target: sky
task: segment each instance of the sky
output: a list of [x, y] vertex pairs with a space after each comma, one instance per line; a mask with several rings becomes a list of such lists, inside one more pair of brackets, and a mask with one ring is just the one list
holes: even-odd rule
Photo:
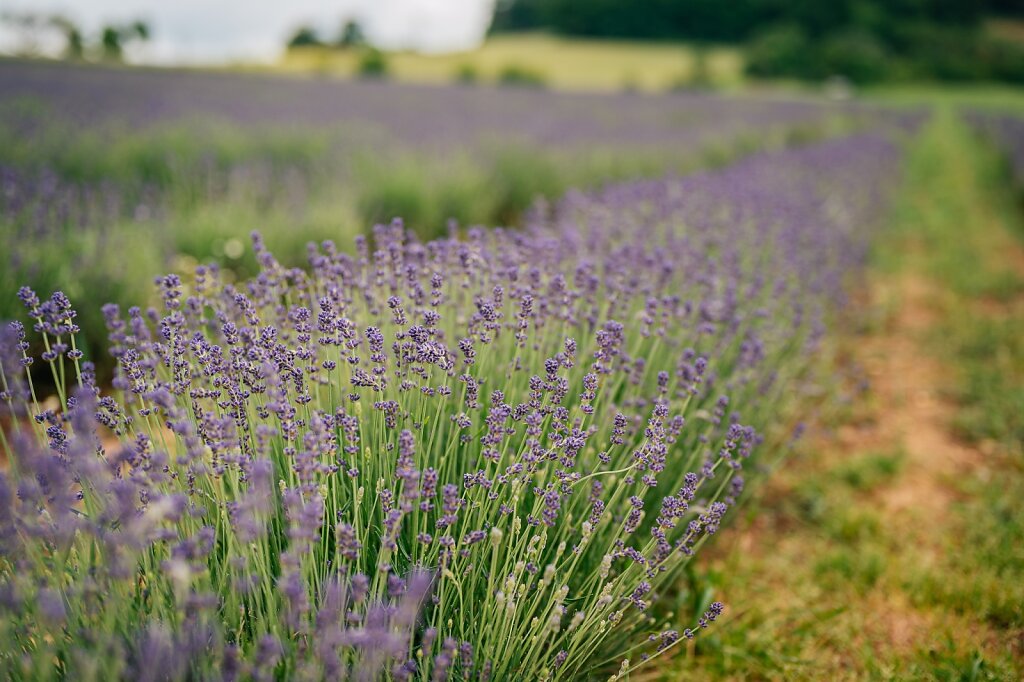
[[[489, 23], [494, 0], [0, 0], [0, 13], [64, 14], [82, 28], [89, 40], [105, 23], [122, 23], [144, 19], [151, 27], [152, 37], [148, 44], [134, 48], [129, 54], [135, 61], [154, 63], [192, 63], [238, 61], [271, 61], [279, 56], [288, 37], [299, 25], [315, 25], [327, 38], [335, 38], [345, 18], [357, 18], [371, 42], [383, 48], [441, 52], [471, 49], [481, 42]], [[0, 25], [0, 51], [8, 51], [25, 39], [25, 34], [16, 32], [7, 21]], [[34, 32], [43, 51], [55, 49], [56, 37]]]

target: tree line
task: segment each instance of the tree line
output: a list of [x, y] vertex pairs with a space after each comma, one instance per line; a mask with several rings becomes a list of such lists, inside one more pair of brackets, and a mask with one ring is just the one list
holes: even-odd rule
[[13, 35], [13, 55], [27, 57], [37, 57], [45, 53], [47, 46], [57, 41], [62, 42], [60, 57], [72, 60], [92, 58], [118, 62], [123, 61], [125, 48], [128, 44], [149, 41], [152, 32], [146, 22], [139, 20], [104, 25], [94, 34], [87, 34], [74, 22], [64, 15], [29, 12], [5, 12], [0, 15], [0, 20]]
[[1024, 16], [1023, 0], [528, 0], [497, 0], [491, 33], [541, 29], [572, 36], [650, 40], [678, 40], [745, 44], [748, 48], [748, 64], [753, 75], [817, 78], [840, 72], [859, 82], [894, 78], [954, 80], [992, 79], [1024, 82], [1024, 46], [993, 36], [984, 30], [984, 21], [991, 16]]

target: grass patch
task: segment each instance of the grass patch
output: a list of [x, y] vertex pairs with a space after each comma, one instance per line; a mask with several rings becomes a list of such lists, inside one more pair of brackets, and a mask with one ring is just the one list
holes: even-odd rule
[[852, 586], [859, 591], [865, 591], [875, 586], [885, 570], [885, 560], [882, 554], [877, 551], [867, 551], [859, 547], [841, 547], [830, 552], [824, 557], [818, 560], [815, 565], [815, 574], [825, 587], [835, 589], [841, 585], [845, 588]]
[[1024, 443], [1024, 367], [1021, 363], [1024, 356], [1024, 319], [1019, 315], [994, 317], [981, 317], [974, 320], [969, 329], [966, 325], [945, 338], [954, 349], [959, 360], [965, 367], [955, 393], [963, 405], [955, 424], [958, 435], [973, 442], [1001, 441], [1018, 444]]
[[[952, 426], [960, 437], [972, 443], [989, 443], [989, 454], [982, 476], [966, 476], [957, 483], [965, 501], [958, 505], [939, 565], [911, 577], [909, 588], [916, 602], [943, 607], [983, 620], [1000, 629], [1019, 628], [1024, 622], [1024, 552], [1018, 539], [1024, 535], [1024, 511], [1018, 502], [1024, 498], [1024, 464], [1020, 445], [1024, 440], [1024, 297], [1024, 273], [1017, 268], [1024, 259], [1024, 251], [1015, 236], [1020, 234], [1020, 216], [1013, 204], [1013, 194], [1000, 171], [998, 157], [986, 146], [973, 144], [970, 132], [947, 115], [934, 126], [929, 153], [918, 158], [910, 171], [932, 181], [936, 196], [950, 192], [949, 211], [926, 211], [923, 236], [929, 249], [921, 255], [923, 269], [947, 285], [940, 304], [942, 315], [930, 338], [934, 350], [953, 368], [956, 378], [951, 392], [961, 407]], [[944, 160], [945, 172], [930, 164]], [[954, 152], [960, 164], [951, 164]]]
[[905, 453], [899, 450], [892, 452], [869, 453], [857, 456], [839, 465], [835, 470], [835, 475], [845, 484], [857, 491], [867, 491], [875, 489], [889, 481], [902, 470], [905, 459]]

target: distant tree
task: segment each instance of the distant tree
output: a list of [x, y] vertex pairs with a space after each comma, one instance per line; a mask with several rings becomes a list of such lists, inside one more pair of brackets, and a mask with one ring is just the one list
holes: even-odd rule
[[84, 42], [82, 34], [77, 27], [71, 26], [66, 34], [66, 45], [64, 55], [66, 59], [75, 60], [80, 60], [84, 58]]
[[286, 46], [290, 49], [303, 47], [318, 46], [323, 44], [316, 32], [312, 27], [307, 26], [303, 26], [298, 28], [289, 40]]
[[143, 41], [148, 41], [151, 36], [151, 32], [147, 23], [141, 20], [137, 20], [127, 27], [127, 33], [131, 36], [139, 39]]
[[[5, 12], [0, 15], [0, 22], [7, 25], [14, 37], [14, 54], [27, 57], [50, 56], [76, 60], [82, 59], [90, 52], [107, 61], [123, 61], [125, 48], [129, 43], [148, 41], [151, 35], [150, 27], [146, 22], [139, 20], [124, 24], [110, 24], [103, 26], [93, 45], [88, 45], [81, 29], [69, 18], [60, 14], [44, 14], [32, 12]], [[63, 41], [63, 50], [59, 47]]]
[[892, 57], [881, 43], [869, 33], [852, 29], [847, 31], [834, 34], [820, 44], [820, 51], [822, 68], [831, 76], [838, 75], [846, 78], [854, 83], [868, 83], [884, 80], [892, 71]]
[[108, 25], [103, 27], [101, 32], [100, 47], [102, 58], [108, 61], [123, 61], [125, 47], [128, 43], [139, 41], [143, 42], [149, 40], [151, 33], [147, 23], [138, 20], [126, 25]]
[[339, 47], [347, 48], [360, 46], [366, 43], [365, 35], [361, 25], [356, 19], [347, 19], [343, 25], [337, 43]]
[[371, 79], [383, 79], [387, 77], [390, 69], [386, 55], [378, 49], [370, 47], [363, 52], [357, 67], [357, 75], [362, 78]]
[[489, 32], [494, 33], [520, 31], [540, 28], [546, 26], [545, 7], [545, 0], [497, 0], [492, 21]]
[[1024, 16], [1024, 0], [497, 0], [490, 32], [548, 30], [562, 35], [650, 40], [747, 43], [747, 70], [753, 75], [818, 79], [839, 73], [857, 82], [910, 77], [949, 80], [995, 79], [1024, 82], [1024, 50], [1009, 40], [989, 38], [981, 28], [984, 20], [991, 15]]
[[55, 15], [50, 18], [51, 25], [63, 34], [65, 42], [63, 57], [70, 60], [79, 60], [83, 58], [85, 52], [84, 39], [80, 30], [71, 20], [64, 16], [60, 15]]
[[133, 42], [144, 42], [151, 39], [150, 27], [144, 22], [137, 21], [129, 24], [119, 26], [115, 25], [104, 26], [99, 36], [99, 46], [100, 56], [109, 61], [123, 61], [125, 46]]
[[989, 11], [1012, 14], [1024, 5], [1023, 0], [497, 0], [490, 32], [544, 29], [567, 35], [647, 39], [679, 39], [732, 42], [747, 40], [772, 25], [796, 26], [811, 39], [853, 29], [874, 31], [882, 26], [913, 22], [953, 25], [962, 27], [976, 25]]
[[1021, 0], [989, 0], [989, 9], [994, 13], [998, 15], [1024, 17], [1024, 2]]
[[112, 61], [121, 61], [123, 57], [123, 48], [121, 42], [121, 36], [119, 30], [112, 26], [107, 26], [102, 29], [101, 42], [102, 57], [107, 60]]
[[563, 34], [600, 37], [650, 39], [673, 39], [690, 38], [721, 41], [744, 39], [749, 35], [752, 25], [765, 19], [766, 4], [774, 0], [577, 0], [497, 0], [490, 33], [544, 29]]
[[817, 66], [817, 61], [808, 59], [811, 49], [811, 43], [803, 29], [795, 24], [786, 24], [767, 29], [756, 37], [748, 46], [746, 57], [748, 74], [759, 77], [773, 77], [784, 76], [809, 78], [819, 74], [812, 73], [812, 69]]

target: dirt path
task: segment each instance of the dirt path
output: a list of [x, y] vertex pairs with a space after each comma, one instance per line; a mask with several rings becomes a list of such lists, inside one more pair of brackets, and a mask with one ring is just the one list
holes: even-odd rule
[[927, 338], [935, 333], [938, 314], [934, 307], [937, 295], [935, 283], [919, 275], [903, 274], [876, 283], [872, 295], [875, 307], [894, 311], [879, 333], [863, 337], [856, 348], [857, 362], [865, 367], [871, 384], [874, 412], [869, 425], [843, 427], [839, 433], [838, 449], [852, 452], [867, 448], [905, 452], [904, 473], [878, 493], [888, 513], [911, 513], [928, 519], [933, 523], [942, 523], [956, 494], [950, 482], [957, 478], [976, 474], [984, 458], [980, 451], [957, 440], [951, 429], [958, 408], [947, 396], [949, 383], [954, 380], [949, 369], [942, 366], [927, 346]]

